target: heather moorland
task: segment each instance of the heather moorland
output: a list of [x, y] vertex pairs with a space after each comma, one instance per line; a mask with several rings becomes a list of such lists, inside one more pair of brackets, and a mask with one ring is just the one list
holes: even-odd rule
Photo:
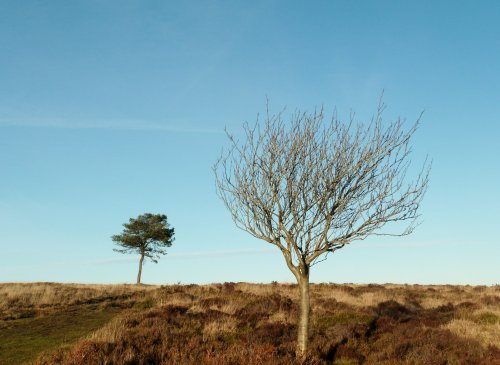
[[[300, 364], [295, 356], [298, 291], [296, 285], [275, 283], [267, 284], [232, 283], [201, 285], [137, 286], [127, 285], [98, 285], [33, 283], [29, 284], [0, 284], [0, 327], [2, 334], [0, 345], [0, 364], [63, 364], [67, 365], [100, 364], [256, 364]], [[311, 327], [309, 352], [302, 363], [308, 364], [500, 364], [500, 290], [499, 286], [403, 285], [311, 284]]]

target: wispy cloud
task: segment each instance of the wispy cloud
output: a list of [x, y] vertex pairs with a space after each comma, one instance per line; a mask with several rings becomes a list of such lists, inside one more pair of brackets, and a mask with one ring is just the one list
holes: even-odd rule
[[60, 129], [92, 129], [115, 130], [157, 131], [179, 133], [219, 134], [224, 134], [223, 129], [207, 128], [185, 124], [181, 122], [174, 125], [167, 123], [155, 123], [144, 120], [132, 120], [128, 119], [118, 120], [100, 120], [96, 119], [92, 120], [73, 120], [53, 118], [0, 118], [0, 126], [17, 127], [45, 128]]
[[[105, 258], [106, 259], [93, 260], [89, 259], [51, 262], [50, 263], [44, 262], [39, 265], [5, 265], [1, 268], [14, 268], [19, 269], [24, 268], [28, 270], [39, 269], [43, 271], [49, 271], [55, 268], [68, 268], [94, 266], [98, 266], [118, 264], [136, 263], [138, 260], [138, 255], [125, 255], [125, 256]], [[212, 257], [212, 258], [223, 257], [251, 255], [264, 255], [276, 252], [272, 247], [268, 248], [255, 248], [227, 250], [201, 251], [183, 252], [167, 254], [164, 259], [178, 259], [187, 260], [192, 259]]]
[[[276, 251], [272, 248], [249, 248], [247, 249], [221, 250], [184, 252], [167, 254], [165, 258], [174, 259], [187, 259], [211, 257], [224, 257], [231, 256], [254, 255], [270, 254]], [[129, 256], [125, 257], [119, 257], [100, 260], [84, 262], [81, 262], [82, 265], [102, 265], [133, 262], [137, 261], [136, 256]]]
[[259, 254], [268, 254], [276, 251], [271, 246], [271, 248], [240, 249], [228, 250], [204, 251], [200, 251], [180, 253], [174, 253], [168, 256], [174, 258], [186, 258], [209, 257], [237, 256], [252, 254], [252, 255]]

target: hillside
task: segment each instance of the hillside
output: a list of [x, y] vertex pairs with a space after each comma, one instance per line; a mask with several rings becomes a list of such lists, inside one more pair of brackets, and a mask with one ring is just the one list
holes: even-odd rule
[[[250, 364], [298, 364], [294, 357], [298, 292], [295, 285], [232, 283], [204, 285], [143, 286], [119, 285], [82, 285], [43, 283], [27, 284], [0, 284], [0, 364], [20, 364], [24, 363], [77, 365], [90, 364]], [[500, 287], [397, 285], [312, 284], [311, 288], [312, 318], [310, 352], [305, 364], [500, 364]]]

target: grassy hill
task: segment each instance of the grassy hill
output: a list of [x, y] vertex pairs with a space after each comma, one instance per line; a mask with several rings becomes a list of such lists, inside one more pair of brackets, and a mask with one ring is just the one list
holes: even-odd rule
[[[63, 364], [67, 365], [100, 364], [218, 364], [299, 364], [294, 358], [298, 293], [296, 285], [232, 283], [204, 285], [143, 286], [119, 285], [83, 285], [44, 283], [26, 284], [0, 284], [0, 364]], [[500, 287], [394, 285], [312, 284], [311, 289], [312, 316], [310, 350], [306, 364], [500, 364]]]

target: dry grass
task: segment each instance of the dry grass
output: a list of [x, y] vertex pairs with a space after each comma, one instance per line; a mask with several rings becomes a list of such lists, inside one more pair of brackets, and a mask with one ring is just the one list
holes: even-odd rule
[[[295, 358], [295, 346], [298, 290], [296, 285], [275, 283], [271, 284], [226, 283], [206, 285], [176, 285], [151, 288], [115, 287], [69, 286], [68, 290], [81, 289], [85, 292], [78, 296], [81, 303], [92, 298], [89, 289], [94, 290], [93, 299], [124, 295], [135, 295], [133, 303], [119, 315], [72, 348], [42, 355], [37, 364], [51, 364], [76, 365], [106, 363], [113, 364], [218, 364], [263, 364], [290, 365], [299, 363]], [[500, 287], [393, 285], [316, 284], [311, 286], [312, 315], [310, 352], [304, 364], [316, 365], [335, 364], [500, 364]], [[58, 294], [49, 294], [54, 298], [64, 297], [64, 289]], [[34, 299], [24, 299], [26, 304]]]
[[273, 323], [292, 324], [296, 322], [296, 318], [289, 313], [283, 310], [280, 310], [276, 312], [271, 314], [267, 320], [268, 322]]
[[124, 285], [93, 285], [71, 284], [41, 283], [2, 283], [0, 287], [0, 365], [20, 364], [34, 359], [40, 351], [47, 351], [62, 346], [68, 346], [104, 325], [116, 315], [135, 306], [145, 308], [148, 301], [153, 301], [148, 297], [155, 287]]
[[209, 339], [213, 339], [217, 337], [235, 333], [237, 328], [237, 322], [235, 318], [231, 317], [225, 317], [209, 322], [204, 326], [203, 331], [203, 337], [204, 341]]
[[17, 309], [22, 308], [43, 308], [56, 306], [57, 307], [79, 304], [108, 299], [115, 299], [119, 297], [125, 297], [137, 293], [142, 293], [154, 290], [157, 286], [140, 286], [124, 284], [120, 285], [103, 285], [81, 284], [34, 283], [0, 283], [0, 313], [7, 311], [13, 308]]
[[122, 316], [120, 316], [115, 318], [108, 323], [104, 326], [96, 331], [90, 334], [87, 338], [90, 340], [101, 342], [113, 342], [117, 341], [119, 337], [123, 334], [127, 327], [127, 320]]
[[478, 323], [474, 321], [461, 319], [454, 319], [444, 326], [444, 327], [453, 333], [463, 338], [478, 341], [483, 347], [492, 346], [499, 346], [500, 342], [500, 323], [490, 324], [482, 323]]

